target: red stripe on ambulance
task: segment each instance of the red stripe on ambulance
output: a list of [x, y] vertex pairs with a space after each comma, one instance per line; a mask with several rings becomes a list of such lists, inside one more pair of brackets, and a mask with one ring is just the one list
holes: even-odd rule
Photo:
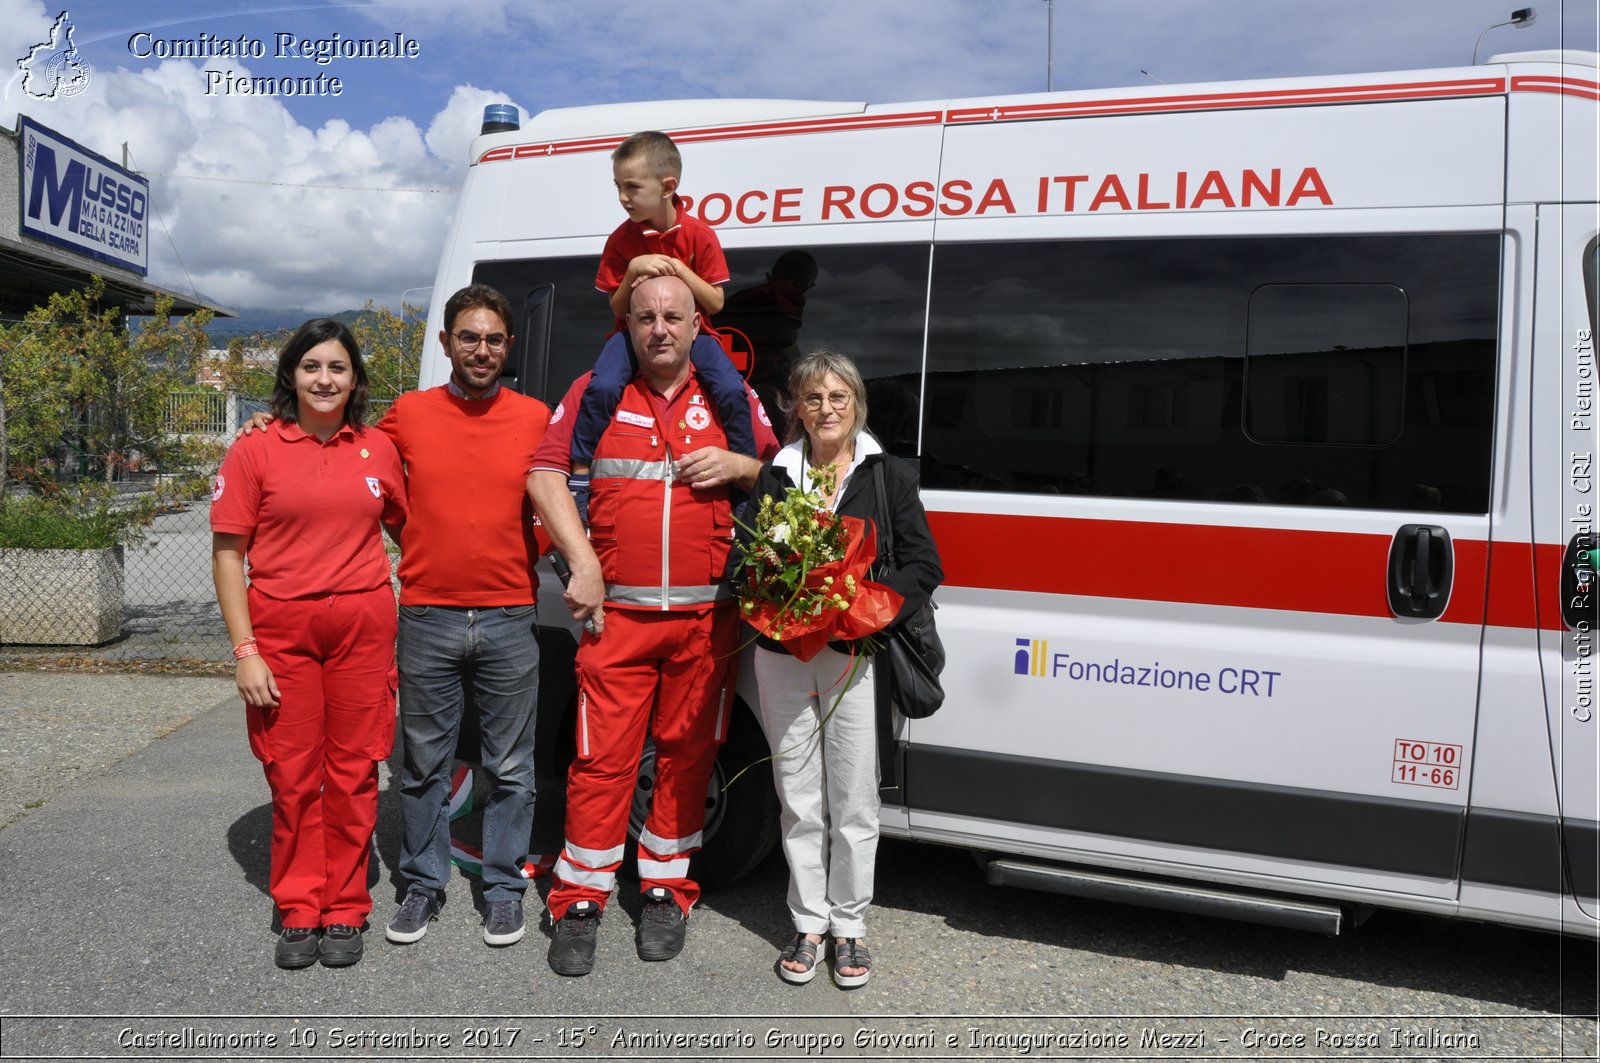
[[1600, 82], [1574, 78], [1533, 75], [1524, 75], [1511, 78], [1511, 90], [1569, 95], [1592, 100], [1600, 101]]
[[[1376, 534], [929, 511], [948, 586], [1387, 618], [1392, 617], [1385, 588], [1391, 536]], [[1553, 580], [1561, 549], [1540, 547], [1543, 586], [1551, 586], [1550, 600], [1535, 612], [1530, 543], [1497, 544], [1490, 587], [1485, 584], [1487, 541], [1455, 539], [1455, 578], [1443, 622], [1515, 627], [1561, 627]]]
[[[1506, 79], [1486, 77], [1472, 79], [1257, 91], [1112, 98], [1027, 104], [996, 103], [933, 111], [847, 115], [815, 119], [787, 120], [674, 130], [670, 133], [676, 143], [689, 143], [873, 129], [1082, 116], [1182, 112], [1199, 110], [1276, 107], [1504, 94]], [[482, 163], [612, 150], [622, 142], [624, 135], [497, 147], [487, 151], [476, 160]], [[1527, 91], [1580, 91], [1587, 83], [1573, 79], [1522, 77], [1513, 85]], [[1547, 87], [1543, 82], [1571, 83], [1569, 88]]]
[[1253, 92], [1232, 92], [1024, 104], [978, 105], [949, 110], [947, 120], [951, 124], [1081, 116], [1176, 112], [1211, 109], [1289, 106], [1503, 94], [1505, 90], [1504, 78], [1479, 78], [1455, 81], [1423, 82], [1328, 88], [1285, 89]]

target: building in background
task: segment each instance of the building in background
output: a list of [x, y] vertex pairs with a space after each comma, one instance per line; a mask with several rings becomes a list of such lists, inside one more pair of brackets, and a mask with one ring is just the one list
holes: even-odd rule
[[0, 319], [15, 320], [56, 292], [83, 287], [95, 273], [106, 280], [105, 302], [118, 307], [126, 317], [152, 313], [158, 296], [170, 296], [175, 314], [188, 314], [204, 308], [229, 318], [235, 313], [201, 298], [153, 285], [147, 280], [149, 248], [156, 229], [148, 180], [28, 117], [20, 115], [16, 131], [0, 130], [0, 174], [16, 174], [17, 194], [9, 197], [0, 190]]

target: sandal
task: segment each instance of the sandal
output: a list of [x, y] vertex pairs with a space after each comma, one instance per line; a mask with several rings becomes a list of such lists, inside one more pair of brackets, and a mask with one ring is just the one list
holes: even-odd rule
[[[797, 933], [792, 941], [781, 950], [777, 970], [780, 977], [787, 982], [797, 985], [806, 984], [815, 977], [819, 949], [823, 943], [809, 940], [805, 934]], [[803, 965], [804, 970], [798, 971], [792, 970], [784, 966], [784, 962], [795, 962]]]
[[[870, 952], [861, 938], [842, 938], [836, 940], [833, 970], [833, 979], [839, 988], [854, 988], [865, 984], [870, 979], [872, 960]], [[840, 968], [849, 968], [860, 969], [861, 973], [849, 976], [840, 974]]]

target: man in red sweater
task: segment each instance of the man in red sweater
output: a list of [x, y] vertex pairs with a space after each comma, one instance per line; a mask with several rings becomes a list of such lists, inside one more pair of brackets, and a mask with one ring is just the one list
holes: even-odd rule
[[457, 292], [446, 302], [440, 339], [453, 368], [446, 385], [399, 396], [377, 427], [393, 440], [405, 465], [412, 508], [401, 537], [398, 661], [403, 762], [400, 779], [403, 834], [399, 871], [408, 884], [407, 896], [385, 930], [389, 941], [404, 944], [420, 940], [443, 904], [451, 869], [447, 805], [454, 755], [469, 689], [480, 719], [482, 767], [491, 785], [483, 817], [484, 940], [493, 947], [514, 944], [525, 932], [521, 903], [528, 884], [521, 871], [530, 840], [534, 801], [534, 725], [539, 656], [536, 632], [537, 546], [524, 482], [550, 417], [545, 404], [500, 386], [498, 380], [513, 342], [510, 303], [495, 289], [476, 283]]

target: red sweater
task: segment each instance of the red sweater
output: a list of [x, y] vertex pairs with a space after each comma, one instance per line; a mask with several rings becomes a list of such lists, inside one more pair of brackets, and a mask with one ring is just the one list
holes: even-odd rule
[[538, 580], [533, 568], [539, 556], [525, 484], [534, 452], [545, 435], [550, 410], [541, 402], [503, 388], [490, 400], [457, 399], [443, 386], [399, 396], [377, 427], [393, 440], [407, 471], [409, 514], [401, 537], [400, 605], [478, 607], [525, 605], [535, 602]]

